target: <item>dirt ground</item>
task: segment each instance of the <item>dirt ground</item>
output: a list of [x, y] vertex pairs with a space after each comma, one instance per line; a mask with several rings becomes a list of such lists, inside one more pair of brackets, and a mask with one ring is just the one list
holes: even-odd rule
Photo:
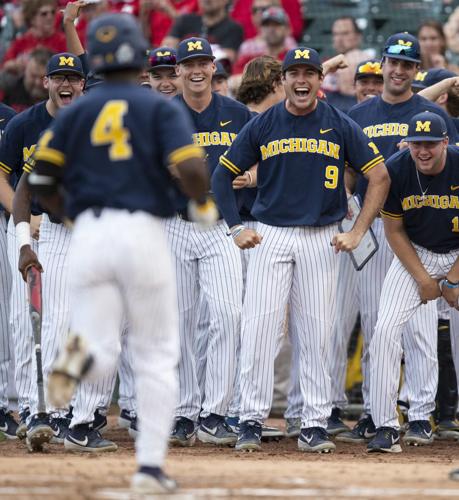
[[[279, 442], [265, 443], [260, 453], [238, 453], [230, 448], [216, 448], [202, 444], [186, 449], [171, 449], [165, 470], [180, 483], [180, 493], [167, 497], [177, 499], [251, 498], [347, 498], [370, 499], [386, 498], [421, 499], [459, 498], [459, 482], [448, 480], [448, 473], [454, 467], [459, 468], [459, 442], [436, 442], [430, 447], [404, 448], [403, 454], [395, 455], [366, 454], [364, 446], [338, 443], [336, 452], [330, 455], [306, 454], [297, 450], [295, 439], [285, 439]], [[125, 430], [117, 429], [115, 416], [110, 416], [108, 431], [103, 435], [119, 444], [118, 452], [98, 455], [71, 454], [64, 452], [63, 446], [50, 445], [45, 453], [29, 454], [22, 442], [10, 441], [0, 443], [0, 499], [28, 499], [67, 500], [106, 499], [121, 500], [135, 498], [129, 495], [129, 480], [135, 470], [134, 443]], [[283, 420], [270, 420], [271, 424], [282, 426]]]

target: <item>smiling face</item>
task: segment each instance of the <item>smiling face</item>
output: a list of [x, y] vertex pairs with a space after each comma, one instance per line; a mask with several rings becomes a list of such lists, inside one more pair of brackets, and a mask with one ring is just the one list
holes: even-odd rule
[[62, 108], [71, 104], [75, 98], [79, 97], [82, 94], [84, 85], [84, 79], [80, 76], [74, 73], [60, 73], [44, 77], [44, 86], [48, 91], [49, 97], [56, 109]]
[[149, 75], [149, 79], [151, 87], [165, 96], [171, 98], [182, 92], [182, 84], [180, 79], [175, 70], [175, 66], [170, 68], [161, 68], [150, 70]]
[[384, 83], [384, 92], [385, 92], [392, 96], [400, 96], [411, 93], [411, 85], [419, 69], [419, 64], [409, 61], [387, 57], [385, 57], [382, 64], [382, 68]]
[[373, 97], [381, 94], [383, 90], [383, 79], [377, 76], [369, 75], [357, 79], [355, 82], [356, 98], [359, 103], [365, 100], [369, 99]]
[[441, 141], [423, 141], [409, 142], [408, 144], [411, 156], [416, 165], [416, 168], [422, 173], [428, 175], [435, 175], [442, 171], [445, 165], [448, 142], [448, 137]]
[[307, 65], [297, 65], [289, 68], [283, 75], [282, 80], [287, 100], [287, 110], [293, 114], [302, 115], [309, 113], [315, 109], [317, 102], [317, 94], [323, 80], [323, 75], [314, 68]]
[[211, 90], [212, 77], [216, 69], [216, 67], [212, 59], [205, 57], [198, 57], [186, 60], [177, 66], [177, 74], [181, 77], [184, 91], [188, 91], [193, 94], [202, 94]]

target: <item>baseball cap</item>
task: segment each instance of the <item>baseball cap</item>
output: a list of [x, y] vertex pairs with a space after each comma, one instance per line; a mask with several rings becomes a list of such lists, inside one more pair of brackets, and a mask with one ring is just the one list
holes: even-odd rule
[[88, 72], [85, 83], [84, 90], [86, 92], [98, 85], [102, 83], [103, 83], [104, 80], [101, 75], [99, 75], [93, 71], [92, 70]]
[[47, 64], [46, 72], [46, 76], [59, 73], [75, 73], [79, 75], [83, 78], [85, 77], [81, 61], [79, 57], [71, 53], [64, 52], [53, 55], [49, 60]]
[[443, 118], [437, 114], [429, 111], [426, 111], [413, 116], [408, 125], [408, 136], [404, 139], [406, 142], [427, 141], [441, 141], [447, 137], [447, 129], [446, 124]]
[[383, 51], [383, 57], [389, 57], [395, 59], [399, 59], [413, 62], [420, 63], [420, 46], [417, 38], [409, 33], [406, 32], [402, 33], [398, 33], [390, 36], [386, 41]]
[[450, 78], [458, 76], [457, 74], [449, 70], [442, 68], [434, 68], [427, 71], [422, 71], [418, 72], [415, 79], [412, 84], [412, 87], [423, 89], [431, 86], [442, 81], [447, 78]]
[[148, 71], [161, 68], [174, 68], [177, 62], [177, 53], [174, 49], [167, 47], [162, 47], [153, 49], [149, 52], [148, 59], [149, 66]]
[[322, 67], [319, 55], [315, 49], [304, 47], [298, 47], [298, 48], [289, 50], [286, 54], [282, 66], [282, 70], [283, 72], [287, 71], [290, 67], [298, 65], [306, 65], [310, 66], [314, 68], [320, 72], [322, 72]]
[[261, 25], [262, 25], [268, 22], [275, 22], [281, 25], [288, 25], [289, 21], [287, 15], [284, 10], [280, 7], [273, 6], [268, 8], [263, 11], [261, 19]]
[[374, 76], [379, 77], [383, 79], [381, 64], [379, 60], [373, 59], [363, 61], [358, 64], [355, 75], [355, 80], [367, 77], [368, 76]]
[[210, 59], [214, 60], [215, 58], [213, 54], [212, 49], [208, 41], [202, 38], [193, 37], [184, 40], [179, 43], [177, 50], [177, 64], [181, 63], [188, 59], [200, 57], [206, 57]]
[[213, 76], [214, 77], [223, 77], [227, 79], [229, 78], [229, 76], [225, 68], [221, 62], [222, 61], [216, 61], [216, 71]]

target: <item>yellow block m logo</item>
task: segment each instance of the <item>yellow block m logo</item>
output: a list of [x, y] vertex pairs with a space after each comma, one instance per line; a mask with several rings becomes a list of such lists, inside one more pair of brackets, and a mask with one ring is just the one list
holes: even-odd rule
[[416, 132], [422, 132], [420, 131], [430, 132], [431, 121], [424, 121], [426, 122], [417, 121], [416, 124]]
[[427, 74], [427, 71], [421, 72], [420, 70], [416, 75], [415, 80], [418, 81], [424, 81]]
[[59, 66], [67, 66], [74, 67], [74, 57], [69, 56], [69, 57], [64, 56], [60, 56], [59, 61]]
[[410, 41], [398, 40], [398, 44], [403, 46], [410, 47], [412, 46], [412, 42]]
[[169, 51], [166, 51], [162, 52], [157, 52], [157, 56], [160, 57], [170, 56], [171, 54], [171, 52]]
[[306, 49], [302, 50], [301, 49], [297, 49], [296, 51], [295, 49], [295, 55], [294, 59], [301, 59], [301, 58], [305, 59], [309, 59], [309, 55], [310, 51]]
[[196, 50], [203, 50], [202, 43], [201, 41], [197, 41], [195, 42], [188, 42], [187, 45], [188, 49], [187, 47], [188, 52], [190, 52]]

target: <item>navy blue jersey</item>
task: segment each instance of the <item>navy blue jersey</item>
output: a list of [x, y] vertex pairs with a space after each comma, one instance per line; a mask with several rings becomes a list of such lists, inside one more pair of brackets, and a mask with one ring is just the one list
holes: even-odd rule
[[391, 184], [389, 194], [381, 214], [386, 217], [403, 221], [407, 235], [412, 242], [436, 253], [445, 253], [459, 248], [459, 148], [455, 146], [448, 146], [446, 166], [440, 174], [433, 176], [427, 176], [418, 171], [408, 149], [399, 152], [389, 158], [386, 163], [391, 179]]
[[[11, 118], [5, 129], [0, 142], [0, 169], [10, 175], [16, 186], [23, 171], [24, 166], [35, 150], [36, 144], [41, 134], [51, 124], [53, 117], [47, 112], [45, 100], [20, 113]], [[34, 201], [31, 206], [31, 211], [33, 215], [40, 215], [43, 211]]]
[[323, 226], [340, 220], [346, 215], [347, 203], [343, 177], [346, 163], [358, 172], [365, 173], [384, 160], [376, 146], [367, 138], [358, 125], [343, 113], [322, 101], [318, 101], [317, 109], [304, 116], [296, 116], [287, 111], [284, 102], [277, 104], [255, 118], [244, 127], [229, 150], [220, 160], [221, 166], [229, 169], [234, 175], [238, 175], [258, 162], [258, 190], [252, 213], [257, 220], [273, 226]]
[[144, 211], [160, 217], [172, 216], [175, 212], [174, 185], [167, 165], [181, 162], [192, 157], [204, 157], [204, 152], [193, 144], [191, 124], [178, 105], [167, 100], [158, 94], [134, 84], [104, 82], [64, 110], [60, 112], [49, 132], [44, 134], [35, 155], [36, 160], [44, 160], [59, 166], [64, 166], [63, 185], [66, 192], [65, 209], [67, 216], [72, 219], [89, 207], [126, 209], [130, 211]]
[[456, 130], [459, 136], [459, 118], [452, 118], [453, 123], [456, 128]]
[[[366, 134], [377, 146], [384, 158], [388, 158], [399, 150], [397, 144], [407, 136], [408, 130], [408, 123], [413, 116], [424, 111], [431, 111], [443, 117], [447, 125], [450, 143], [454, 144], [459, 140], [457, 131], [451, 119], [443, 109], [418, 94], [414, 94], [410, 99], [401, 103], [391, 104], [384, 101], [380, 95], [355, 105], [349, 112], [349, 116], [360, 125]], [[356, 193], [363, 198], [367, 187], [367, 181], [363, 178], [358, 178]]]
[[[194, 130], [193, 137], [195, 144], [204, 148], [206, 152], [210, 176], [219, 161], [219, 157], [229, 148], [239, 132], [246, 123], [252, 118], [252, 114], [244, 104], [217, 93], [212, 93], [212, 101], [206, 109], [199, 113], [190, 108], [186, 103], [183, 96], [179, 95], [174, 98], [184, 106], [187, 110], [194, 126]], [[186, 207], [187, 199], [183, 197], [179, 206], [181, 210]], [[238, 193], [238, 199], [242, 196]]]
[[[0, 103], [0, 141], [6, 126], [12, 117], [16, 115], [16, 113], [13, 109], [6, 105], [2, 103]], [[0, 204], [0, 213], [4, 211], [4, 207]], [[9, 178], [12, 180], [14, 179]]]

